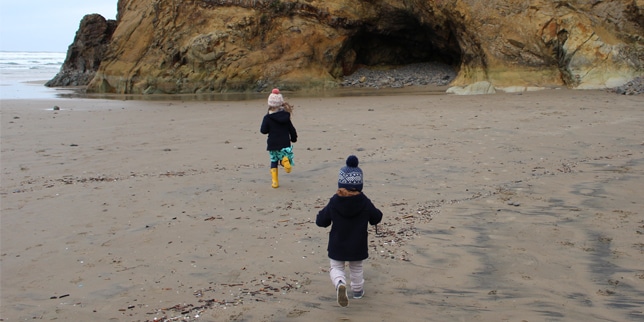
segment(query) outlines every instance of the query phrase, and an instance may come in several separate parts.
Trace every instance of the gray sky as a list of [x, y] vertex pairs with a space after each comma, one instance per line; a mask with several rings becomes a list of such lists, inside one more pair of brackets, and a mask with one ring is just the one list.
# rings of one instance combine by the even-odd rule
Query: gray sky
[[0, 51], [39, 51], [66, 52], [68, 47], [72, 43], [81, 19], [87, 14], [97, 13], [108, 19], [116, 19], [117, 0], [64, 0], [60, 1], [50, 0], [0, 0]]

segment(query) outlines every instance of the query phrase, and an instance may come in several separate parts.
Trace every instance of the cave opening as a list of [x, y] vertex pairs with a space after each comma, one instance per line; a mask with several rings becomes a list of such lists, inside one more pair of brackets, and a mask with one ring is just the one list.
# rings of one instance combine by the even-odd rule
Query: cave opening
[[340, 63], [342, 67], [342, 76], [347, 76], [362, 68], [396, 68], [402, 66], [423, 63], [430, 63], [447, 65], [457, 73], [462, 60], [462, 52], [453, 31], [447, 26], [437, 25], [433, 26], [419, 21], [418, 18], [405, 11], [386, 15], [376, 25], [364, 24], [353, 33], [343, 45], [340, 57]]

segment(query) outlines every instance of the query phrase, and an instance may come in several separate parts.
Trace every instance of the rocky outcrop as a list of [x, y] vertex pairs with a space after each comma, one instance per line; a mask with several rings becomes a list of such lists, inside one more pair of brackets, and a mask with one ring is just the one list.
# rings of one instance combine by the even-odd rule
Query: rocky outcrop
[[620, 86], [610, 89], [616, 93], [624, 95], [637, 95], [644, 94], [644, 77], [636, 77], [636, 78]]
[[68, 49], [66, 58], [58, 74], [51, 80], [46, 83], [45, 86], [53, 87], [60, 86], [76, 86], [87, 85], [94, 77], [106, 53], [113, 33], [116, 28], [116, 20], [107, 20], [99, 14], [88, 14], [81, 20], [80, 25], [73, 42]]
[[467, 95], [492, 94], [496, 93], [496, 89], [490, 82], [486, 81], [481, 81], [465, 86], [455, 86], [451, 87], [446, 91], [448, 94]]
[[521, 86], [567, 86], [573, 88], [595, 88], [616, 87], [644, 73], [644, 0], [487, 0], [325, 0], [192, 0], [180, 1], [158, 0], [119, 0], [118, 24], [100, 68], [88, 86], [88, 91], [120, 93], [192, 93], [238, 91], [259, 91], [274, 87], [290, 90], [339, 86], [347, 75], [366, 67], [396, 66], [432, 62], [449, 65], [457, 73], [451, 84], [463, 86], [484, 81], [496, 87]]

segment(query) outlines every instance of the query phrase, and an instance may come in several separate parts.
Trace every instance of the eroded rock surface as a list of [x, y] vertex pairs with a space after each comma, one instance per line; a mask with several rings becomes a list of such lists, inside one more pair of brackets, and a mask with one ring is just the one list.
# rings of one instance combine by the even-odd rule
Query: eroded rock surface
[[118, 24], [100, 68], [88, 86], [88, 91], [122, 93], [192, 93], [238, 91], [261, 91], [275, 86], [288, 90], [338, 87], [349, 76], [360, 69], [428, 63], [444, 64], [451, 67], [456, 75], [450, 79], [452, 86], [463, 86], [485, 81], [497, 87], [518, 86], [567, 86], [573, 88], [602, 88], [619, 86], [644, 73], [644, 0], [587, 1], [513, 0], [364, 0], [360, 1], [274, 0], [206, 0], [196, 1], [140, 0], [120, 0]]
[[59, 73], [51, 80], [44, 85], [53, 87], [60, 86], [78, 86], [87, 85], [93, 78], [98, 70], [102, 60], [104, 59], [113, 33], [116, 27], [116, 20], [107, 20], [99, 14], [88, 14], [81, 20], [80, 25], [73, 42], [69, 47], [65, 61]]

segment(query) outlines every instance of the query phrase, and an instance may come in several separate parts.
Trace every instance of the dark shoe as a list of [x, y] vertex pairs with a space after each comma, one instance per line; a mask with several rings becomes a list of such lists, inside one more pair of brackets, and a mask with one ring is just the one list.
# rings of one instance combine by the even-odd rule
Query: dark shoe
[[347, 307], [348, 305], [348, 300], [347, 289], [345, 284], [341, 282], [338, 286], [337, 289], [337, 300], [338, 304], [342, 307]]
[[364, 290], [359, 290], [361, 291], [353, 291], [353, 298], [356, 299], [361, 299], [364, 295]]

